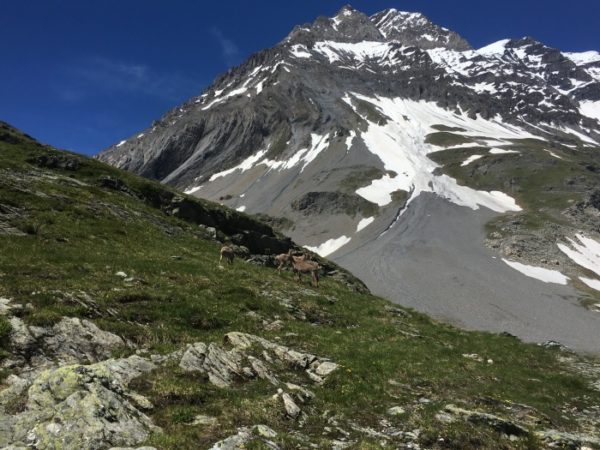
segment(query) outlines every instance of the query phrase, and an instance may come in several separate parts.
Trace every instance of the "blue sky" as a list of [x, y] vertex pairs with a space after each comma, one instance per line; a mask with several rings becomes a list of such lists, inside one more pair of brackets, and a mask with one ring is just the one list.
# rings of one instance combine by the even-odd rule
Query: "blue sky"
[[[197, 0], [6, 0], [1, 2], [2, 24], [0, 31], [0, 119], [9, 122], [42, 141], [58, 147], [92, 154], [143, 129], [169, 109], [203, 90], [219, 74], [259, 50], [272, 46], [285, 37], [294, 25], [310, 22], [320, 15], [331, 16], [349, 1], [321, 0], [284, 1], [266, 0], [207, 1]], [[350, 3], [357, 9], [369, 14], [391, 7], [402, 10], [423, 12], [434, 22], [457, 31], [476, 48], [506, 37], [532, 36], [548, 45], [569, 51], [600, 50], [600, 0], [505, 0], [501, 2], [487, 2], [479, 0], [405, 0], [401, 1], [358, 0]]]

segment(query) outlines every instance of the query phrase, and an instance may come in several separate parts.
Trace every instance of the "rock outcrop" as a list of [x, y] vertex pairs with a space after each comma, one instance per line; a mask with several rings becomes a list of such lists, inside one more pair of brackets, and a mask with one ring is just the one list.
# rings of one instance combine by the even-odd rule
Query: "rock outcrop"
[[225, 347], [214, 343], [206, 344], [201, 342], [188, 345], [180, 361], [179, 366], [186, 371], [205, 373], [212, 384], [221, 387], [228, 387], [235, 381], [252, 379], [257, 377], [268, 381], [272, 384], [278, 386], [283, 382], [276, 375], [277, 369], [283, 367], [305, 372], [309, 380], [313, 382], [321, 382], [339, 366], [335, 363], [321, 359], [314, 355], [297, 351], [257, 336], [238, 332], [230, 332], [224, 337]]

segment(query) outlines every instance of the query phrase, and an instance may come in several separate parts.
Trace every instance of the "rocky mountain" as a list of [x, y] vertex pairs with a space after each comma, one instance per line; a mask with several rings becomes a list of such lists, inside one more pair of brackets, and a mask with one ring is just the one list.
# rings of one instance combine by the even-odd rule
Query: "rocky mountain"
[[100, 160], [242, 211], [274, 217], [287, 235], [315, 252], [330, 257], [359, 276], [375, 293], [467, 327], [508, 332], [533, 341], [552, 339], [582, 350], [597, 351], [597, 342], [593, 338], [600, 326], [600, 208], [596, 200], [600, 183], [600, 55], [593, 51], [582, 53], [561, 52], [531, 38], [506, 39], [476, 50], [459, 34], [434, 24], [421, 14], [387, 10], [369, 17], [347, 5], [334, 17], [295, 27], [284, 40], [219, 77], [204, 93], [171, 110], [147, 129], [97, 155]]
[[[273, 248], [302, 250], [259, 220], [217, 204], [183, 195], [170, 187], [141, 178], [80, 155], [55, 150], [0, 121], [0, 437], [1, 449], [73, 450], [137, 449], [142, 450], [341, 448], [592, 448], [600, 445], [600, 367], [597, 358], [582, 357], [550, 341], [541, 346], [524, 343], [510, 335], [463, 331], [369, 294], [359, 280], [323, 258], [320, 287], [297, 283], [288, 270], [280, 274], [273, 267]], [[233, 245], [237, 256], [232, 265], [219, 265], [219, 249], [224, 242], [242, 242], [247, 245]], [[310, 213], [320, 203], [309, 195], [297, 207]], [[356, 205], [346, 196], [340, 201], [347, 209]]]

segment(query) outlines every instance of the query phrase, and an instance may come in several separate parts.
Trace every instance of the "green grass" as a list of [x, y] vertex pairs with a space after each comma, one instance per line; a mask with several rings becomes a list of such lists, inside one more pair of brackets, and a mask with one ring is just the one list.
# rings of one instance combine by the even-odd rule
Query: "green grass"
[[[293, 432], [300, 432], [325, 449], [336, 435], [323, 432], [333, 415], [358, 443], [355, 448], [379, 448], [378, 441], [348, 428], [349, 421], [376, 429], [383, 418], [404, 430], [422, 429], [421, 445], [435, 447], [441, 438], [452, 448], [540, 448], [531, 436], [515, 444], [487, 426], [467, 423], [442, 424], [434, 416], [448, 402], [476, 409], [483, 397], [495, 400], [481, 409], [502, 414], [502, 405], [524, 402], [558, 429], [578, 430], [575, 420], [560, 409], [583, 409], [600, 403], [600, 394], [557, 358], [557, 351], [521, 343], [518, 339], [494, 334], [462, 331], [412, 311], [389, 312], [389, 301], [353, 291], [326, 276], [317, 291], [307, 284], [300, 290], [289, 272], [279, 276], [274, 270], [237, 260], [232, 267], [218, 267], [219, 244], [205, 239], [198, 226], [173, 217], [137, 197], [97, 186], [101, 174], [119, 178], [146, 199], [161, 197], [164, 187], [73, 154], [81, 163], [79, 170], [45, 169], [28, 162], [33, 156], [58, 153], [18, 135], [18, 144], [0, 142], [0, 204], [9, 204], [23, 210], [23, 228], [36, 230], [23, 236], [0, 236], [0, 294], [19, 304], [34, 306], [17, 312], [26, 323], [48, 326], [65, 316], [84, 317], [150, 351], [162, 353], [178, 349], [190, 342], [220, 342], [229, 330], [256, 334], [296, 349], [330, 358], [342, 366], [321, 386], [310, 386], [317, 396], [303, 409], [309, 414], [304, 425], [284, 418], [281, 406], [271, 398], [276, 388], [262, 381], [249, 381], [224, 390], [211, 385], [203, 377], [183, 372], [174, 364], [133, 381], [132, 388], [149, 398], [155, 407], [148, 413], [163, 432], [154, 432], [147, 443], [162, 449], [203, 449], [244, 425], [264, 423], [280, 433], [275, 441], [287, 449], [303, 444]], [[217, 417], [219, 426], [193, 426], [189, 423], [198, 413]], [[283, 319], [284, 330], [266, 332], [262, 322]], [[300, 321], [277, 298], [285, 298], [308, 318]], [[403, 417], [387, 417], [387, 408], [399, 405], [408, 409]], [[494, 364], [480, 363], [461, 356], [475, 352]], [[10, 330], [0, 316], [0, 343]], [[115, 275], [123, 270], [133, 281]], [[420, 403], [419, 398], [429, 398], [429, 404]], [[207, 208], [223, 208], [205, 202]]]
[[439, 131], [452, 132], [463, 132], [467, 131], [466, 129], [458, 127], [451, 127], [446, 125], [440, 124], [435, 124], [430, 127], [432, 128]]
[[[495, 155], [489, 154], [487, 148], [452, 149], [435, 152], [427, 156], [443, 166], [443, 172], [474, 189], [490, 191], [500, 190], [515, 198], [518, 204], [526, 210], [523, 214], [522, 222], [536, 228], [549, 220], [555, 222], [566, 219], [559, 214], [562, 210], [583, 199], [593, 186], [600, 186], [600, 175], [589, 169], [593, 150], [574, 150], [560, 145], [534, 139], [513, 140], [513, 145], [505, 148], [517, 151], [521, 154], [503, 154]], [[484, 154], [484, 157], [464, 167], [460, 164], [471, 154]], [[562, 155], [563, 159], [554, 158], [545, 150], [550, 150], [556, 154]]]
[[375, 167], [366, 167], [362, 168], [359, 168], [351, 172], [340, 182], [339, 186], [342, 191], [354, 193], [359, 188], [367, 186], [374, 180], [383, 177], [387, 172], [383, 170]]
[[433, 145], [445, 147], [450, 147], [467, 143], [473, 142], [472, 138], [458, 134], [446, 131], [439, 131], [427, 135], [425, 142]]

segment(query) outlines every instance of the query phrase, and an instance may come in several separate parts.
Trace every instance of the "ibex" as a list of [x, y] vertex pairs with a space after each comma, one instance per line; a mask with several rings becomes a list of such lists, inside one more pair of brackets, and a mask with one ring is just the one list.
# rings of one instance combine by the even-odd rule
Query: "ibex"
[[292, 249], [290, 249], [287, 253], [283, 253], [276, 256], [275, 255], [275, 260], [278, 265], [277, 270], [280, 275], [282, 270], [286, 265], [290, 264], [290, 263], [292, 256]]
[[221, 248], [220, 252], [220, 256], [219, 263], [220, 265], [222, 263], [223, 259], [226, 259], [229, 264], [232, 266], [235, 255], [233, 248], [229, 246], [226, 245]]
[[312, 278], [312, 282], [313, 286], [318, 287], [319, 278], [318, 271], [322, 268], [317, 262], [305, 260], [304, 254], [302, 257], [292, 257], [291, 261], [293, 270], [297, 275], [297, 280], [300, 284], [301, 280], [301, 274], [310, 272]]

